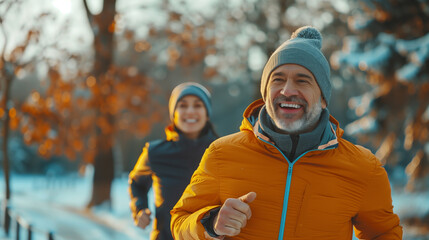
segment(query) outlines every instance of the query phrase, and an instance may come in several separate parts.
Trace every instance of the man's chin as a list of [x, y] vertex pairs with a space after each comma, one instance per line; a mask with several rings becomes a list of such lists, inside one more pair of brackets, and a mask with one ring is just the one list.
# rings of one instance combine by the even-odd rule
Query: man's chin
[[303, 125], [303, 121], [301, 120], [296, 120], [296, 121], [288, 123], [276, 123], [278, 130], [279, 130], [285, 133], [292, 134], [299, 133], [302, 129]]

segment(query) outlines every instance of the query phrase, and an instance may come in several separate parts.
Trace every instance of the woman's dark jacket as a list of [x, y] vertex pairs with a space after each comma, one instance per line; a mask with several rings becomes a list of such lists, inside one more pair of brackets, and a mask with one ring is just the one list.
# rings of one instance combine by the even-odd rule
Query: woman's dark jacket
[[155, 202], [155, 219], [151, 236], [152, 240], [173, 240], [170, 229], [170, 211], [180, 198], [184, 190], [189, 183], [192, 175], [194, 171], [198, 166], [202, 156], [205, 150], [216, 137], [211, 128], [207, 128], [204, 135], [195, 140], [188, 139], [184, 136], [176, 131], [171, 125], [166, 128], [166, 139], [147, 142], [134, 168], [129, 175], [129, 191], [131, 199], [130, 205], [133, 217], [136, 218], [137, 213], [142, 209], [148, 208], [148, 192], [151, 186], [153, 187]]

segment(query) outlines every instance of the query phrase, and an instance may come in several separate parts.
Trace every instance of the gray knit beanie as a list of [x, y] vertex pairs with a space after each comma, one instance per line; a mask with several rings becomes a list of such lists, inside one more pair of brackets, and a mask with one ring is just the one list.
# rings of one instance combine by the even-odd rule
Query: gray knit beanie
[[181, 84], [180, 84], [174, 88], [171, 94], [169, 101], [169, 113], [170, 119], [173, 123], [174, 119], [174, 113], [178, 101], [185, 96], [189, 95], [193, 95], [196, 96], [201, 99], [205, 106], [207, 113], [208, 117], [210, 118], [212, 112], [211, 101], [211, 96], [209, 92], [205, 87], [200, 84], [192, 82], [186, 82]]
[[330, 71], [330, 67], [328, 61], [320, 50], [322, 45], [322, 37], [320, 32], [314, 28], [309, 26], [305, 26], [298, 29], [292, 34], [291, 38], [278, 47], [270, 57], [265, 66], [262, 74], [260, 91], [265, 102], [266, 98], [266, 90], [268, 82], [268, 78], [274, 69], [284, 64], [297, 64], [302, 66], [309, 70], [314, 75], [326, 104], [329, 104], [331, 94]]

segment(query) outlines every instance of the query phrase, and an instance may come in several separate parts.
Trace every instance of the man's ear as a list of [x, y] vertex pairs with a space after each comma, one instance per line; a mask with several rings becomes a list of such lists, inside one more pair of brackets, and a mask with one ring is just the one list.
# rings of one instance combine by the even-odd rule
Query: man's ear
[[324, 98], [322, 96], [321, 103], [322, 107], [324, 110], [327, 106], [327, 104]]

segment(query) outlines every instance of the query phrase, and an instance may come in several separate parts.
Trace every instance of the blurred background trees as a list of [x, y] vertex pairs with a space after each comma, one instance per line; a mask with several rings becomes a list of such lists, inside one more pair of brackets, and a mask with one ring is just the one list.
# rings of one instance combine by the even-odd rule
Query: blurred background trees
[[[354, 32], [344, 39], [344, 48], [332, 57], [333, 66], [341, 72], [351, 71], [356, 79], [365, 79], [370, 86], [368, 90], [350, 99], [349, 106], [355, 120], [346, 127], [346, 132], [351, 135], [356, 136], [359, 142], [367, 145], [376, 151], [376, 155], [389, 170], [399, 172], [406, 168], [412, 181], [408, 182], [407, 189], [413, 191], [423, 190], [425, 185], [414, 181], [426, 179], [428, 171], [429, 135], [429, 27], [426, 23], [429, 19], [429, 8], [428, 1], [361, 1], [359, 6], [350, 17], [348, 21], [349, 29]], [[405, 176], [399, 173], [391, 178], [397, 177], [398, 184], [404, 184]]]
[[[351, 72], [356, 80], [363, 79], [370, 86], [367, 90], [351, 98], [348, 103], [353, 120], [345, 129], [348, 134], [356, 137], [358, 142], [367, 146], [372, 149], [385, 167], [393, 184], [394, 189], [404, 189], [411, 192], [427, 192], [429, 182], [429, 53], [429, 19], [429, 1], [394, 1], [390, 0], [378, 1], [360, 1], [358, 6], [348, 20], [348, 27], [353, 32], [344, 39], [344, 47], [332, 56], [332, 65], [341, 73]], [[403, 224], [420, 228], [427, 228], [429, 224], [429, 213], [420, 213], [420, 216], [408, 216], [401, 219]]]
[[[34, 73], [37, 66], [44, 63], [47, 59], [40, 53], [48, 49], [56, 47], [56, 43], [52, 41], [41, 41], [40, 36], [41, 32], [45, 31], [46, 23], [51, 16], [47, 13], [42, 11], [34, 14], [32, 23], [25, 22], [21, 19], [16, 19], [16, 17], [25, 14], [24, 4], [20, 1], [2, 1], [0, 11], [0, 32], [1, 36], [0, 59], [1, 96], [0, 113], [2, 120], [2, 158], [6, 188], [5, 189], [5, 198], [10, 199], [9, 176], [10, 163], [9, 152], [9, 140], [10, 132], [18, 129], [22, 115], [20, 108], [23, 95], [29, 94], [30, 88], [21, 89], [19, 94], [12, 86], [17, 79]], [[13, 157], [12, 160], [17, 160]]]
[[237, 131], [242, 119], [242, 113], [250, 102], [259, 98], [259, 80], [263, 66], [270, 54], [300, 26], [313, 25], [321, 31], [324, 38], [323, 51], [331, 61], [333, 93], [330, 110], [346, 131], [346, 138], [370, 148], [385, 165], [395, 189], [419, 191], [427, 190], [429, 121], [429, 92], [428, 77], [429, 31], [428, 27], [429, 5], [427, 0], [410, 1], [376, 0], [269, 0], [265, 1], [245, 0], [222, 1], [218, 0], [197, 1], [147, 0], [84, 0], [80, 1], [52, 0], [0, 0], [0, 54], [2, 141], [2, 159], [6, 180], [9, 168], [16, 172], [34, 171], [36, 164], [41, 174], [54, 161], [60, 161], [64, 171], [74, 171], [90, 166], [94, 167], [93, 198], [88, 202], [88, 207], [110, 202], [110, 184], [114, 177], [128, 174], [135, 163], [146, 140], [162, 137], [163, 129], [169, 122], [167, 103], [172, 88], [181, 82], [190, 81], [200, 82], [211, 90], [213, 97], [213, 121], [218, 132], [223, 135]]

